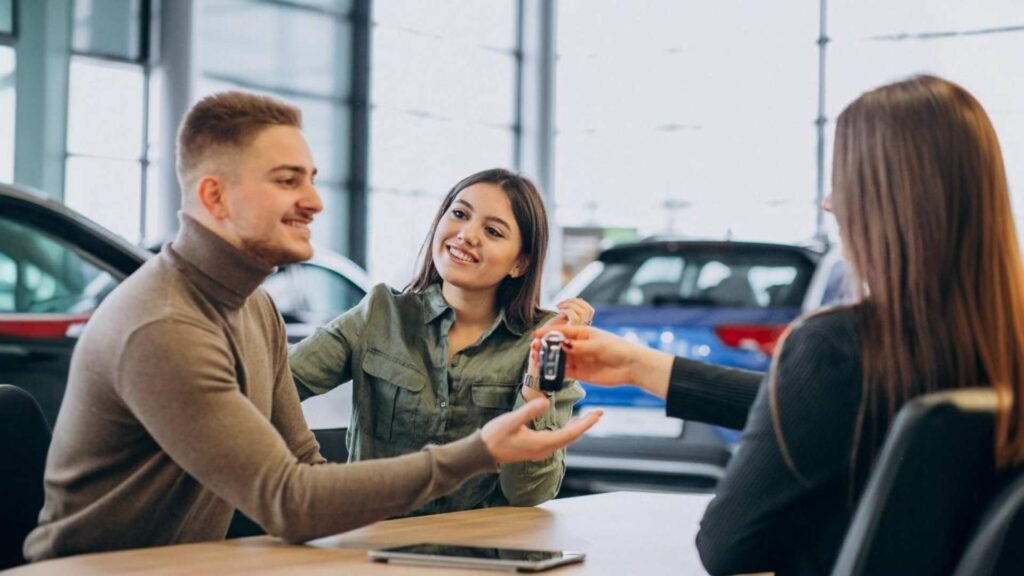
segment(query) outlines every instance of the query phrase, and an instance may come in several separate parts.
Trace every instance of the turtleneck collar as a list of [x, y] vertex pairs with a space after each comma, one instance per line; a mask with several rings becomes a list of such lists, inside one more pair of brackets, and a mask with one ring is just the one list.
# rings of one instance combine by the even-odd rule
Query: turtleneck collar
[[267, 266], [233, 246], [186, 213], [180, 211], [179, 216], [181, 224], [178, 234], [173, 242], [164, 247], [162, 252], [168, 255], [207, 296], [227, 307], [235, 309], [241, 308], [246, 300], [275, 269]]

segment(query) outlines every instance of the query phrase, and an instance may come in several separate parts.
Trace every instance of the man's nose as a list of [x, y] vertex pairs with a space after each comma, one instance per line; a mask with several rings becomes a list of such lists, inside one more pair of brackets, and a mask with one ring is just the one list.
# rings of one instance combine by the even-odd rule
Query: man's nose
[[299, 204], [300, 208], [314, 213], [318, 213], [322, 211], [324, 206], [322, 199], [317, 189], [314, 185], [310, 184], [307, 188], [306, 192], [300, 199]]

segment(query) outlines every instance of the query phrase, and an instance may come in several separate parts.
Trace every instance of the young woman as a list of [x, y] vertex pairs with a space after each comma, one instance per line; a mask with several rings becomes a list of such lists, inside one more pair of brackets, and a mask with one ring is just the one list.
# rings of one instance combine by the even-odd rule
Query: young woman
[[633, 345], [609, 334], [583, 328], [566, 327], [569, 375], [594, 383], [635, 382], [667, 400], [668, 415], [745, 427], [741, 442], [703, 519], [697, 543], [705, 566], [712, 574], [772, 572], [778, 575], [830, 573], [871, 465], [899, 408], [911, 398], [933, 391], [975, 386], [992, 386], [1003, 400], [995, 439], [1000, 466], [1024, 461], [1024, 279], [1002, 158], [994, 129], [980, 104], [965, 89], [939, 78], [922, 76], [882, 87], [861, 96], [838, 117], [831, 193], [825, 207], [836, 216], [843, 246], [857, 278], [858, 303], [811, 314], [791, 325], [763, 385], [758, 374], [704, 365]]
[[[292, 348], [289, 360], [296, 384], [314, 394], [325, 392], [351, 379], [353, 387], [353, 416], [347, 439], [350, 462], [397, 456], [464, 437], [489, 420], [544, 394], [520, 385], [528, 362], [531, 332], [542, 325], [590, 324], [594, 309], [578, 298], [558, 304], [559, 314], [539, 310], [540, 281], [548, 240], [548, 221], [541, 197], [531, 181], [508, 170], [494, 169], [474, 174], [457, 183], [444, 199], [424, 244], [420, 271], [402, 293], [378, 284], [359, 304]], [[416, 513], [436, 513], [502, 504], [532, 506], [556, 496], [564, 473], [564, 450], [543, 461], [501, 465], [495, 474], [480, 476], [464, 484], [458, 491], [430, 503]], [[567, 424], [574, 403], [584, 395], [577, 383], [552, 396], [550, 409], [532, 423], [535, 429], [555, 430]]]

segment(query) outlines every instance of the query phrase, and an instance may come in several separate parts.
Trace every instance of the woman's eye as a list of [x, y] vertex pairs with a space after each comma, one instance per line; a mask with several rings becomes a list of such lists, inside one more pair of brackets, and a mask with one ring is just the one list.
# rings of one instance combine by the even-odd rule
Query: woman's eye
[[501, 231], [495, 228], [491, 227], [487, 228], [487, 233], [492, 236], [499, 238], [503, 237], [503, 235]]
[[453, 209], [451, 213], [455, 217], [461, 219], [466, 217], [466, 213], [463, 210], [459, 209]]

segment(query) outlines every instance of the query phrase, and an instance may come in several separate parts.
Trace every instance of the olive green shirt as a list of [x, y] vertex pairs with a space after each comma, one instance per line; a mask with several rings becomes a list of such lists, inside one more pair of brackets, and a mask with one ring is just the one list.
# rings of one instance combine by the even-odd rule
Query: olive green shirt
[[[322, 394], [351, 379], [353, 387], [353, 415], [347, 438], [350, 461], [384, 458], [416, 452], [429, 444], [438, 444], [464, 438], [491, 419], [525, 403], [518, 389], [526, 366], [533, 327], [516, 327], [501, 313], [478, 341], [448, 359], [448, 334], [456, 315], [445, 301], [437, 284], [420, 293], [399, 293], [382, 284], [374, 287], [358, 306], [341, 315], [290, 350], [289, 359], [295, 382], [315, 394]], [[413, 514], [437, 513], [504, 504], [531, 506], [555, 497], [564, 475], [564, 449], [542, 461], [501, 465], [499, 472], [475, 477], [451, 494], [428, 503]], [[570, 417], [573, 404], [584, 396], [581, 387], [574, 382], [552, 398], [552, 408], [533, 422], [534, 429], [554, 430], [564, 426]], [[538, 325], [554, 316], [547, 312]]]

